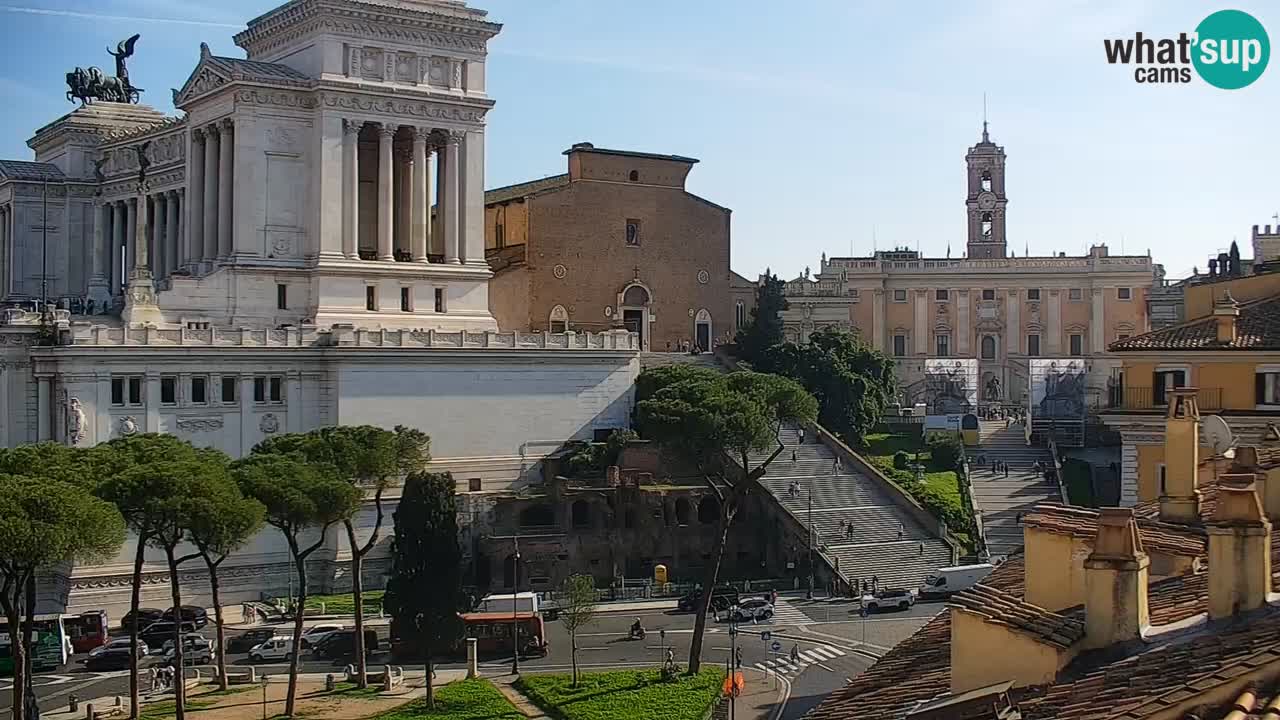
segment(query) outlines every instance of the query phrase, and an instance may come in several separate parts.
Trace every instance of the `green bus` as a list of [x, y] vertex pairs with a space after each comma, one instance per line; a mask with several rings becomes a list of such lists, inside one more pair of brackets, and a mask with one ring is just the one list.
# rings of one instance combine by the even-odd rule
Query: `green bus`
[[[34, 622], [35, 637], [33, 644], [32, 666], [35, 671], [56, 670], [66, 663], [70, 657], [71, 643], [66, 630], [65, 619], [80, 616], [53, 615], [37, 615]], [[12, 676], [14, 672], [14, 660], [7, 622], [0, 620], [0, 676]]]

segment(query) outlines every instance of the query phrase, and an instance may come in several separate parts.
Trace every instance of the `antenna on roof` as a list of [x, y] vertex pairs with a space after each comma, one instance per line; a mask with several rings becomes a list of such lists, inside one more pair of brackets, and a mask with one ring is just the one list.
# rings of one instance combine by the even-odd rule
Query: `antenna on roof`
[[988, 131], [987, 104], [987, 95], [985, 91], [983, 94], [983, 127], [982, 142], [986, 143], [989, 142]]

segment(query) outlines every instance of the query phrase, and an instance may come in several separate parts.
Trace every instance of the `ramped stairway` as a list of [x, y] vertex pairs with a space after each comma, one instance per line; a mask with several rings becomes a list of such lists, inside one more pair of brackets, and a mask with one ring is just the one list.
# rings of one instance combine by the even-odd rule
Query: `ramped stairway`
[[[805, 444], [799, 445], [798, 428], [786, 427], [780, 434], [786, 449], [769, 466], [762, 483], [801, 525], [809, 527], [809, 491], [812, 490], [812, 520], [819, 546], [825, 546], [828, 557], [839, 558], [839, 572], [848, 581], [870, 580], [874, 575], [882, 587], [917, 587], [930, 572], [952, 563], [951, 547], [915, 521], [913, 517], [896, 504], [878, 482], [846, 466], [835, 472], [835, 453], [808, 433]], [[839, 529], [842, 520], [854, 526], [852, 537]], [[752, 463], [764, 460], [770, 453], [761, 453], [751, 456]], [[799, 492], [793, 495], [788, 490], [793, 481], [799, 481]], [[790, 458], [793, 448], [796, 454], [795, 462]]]
[[[1051, 456], [1047, 449], [1026, 445], [1022, 426], [1015, 423], [1006, 427], [1004, 420], [980, 422], [980, 446], [968, 450], [973, 492], [982, 516], [986, 546], [992, 557], [1010, 554], [1023, 546], [1023, 536], [1019, 521], [1021, 515], [1039, 503], [1049, 501], [1060, 502], [1061, 498], [1058, 487], [1033, 470], [1037, 461], [1043, 464], [1051, 463]], [[998, 460], [1010, 465], [1008, 477], [991, 470], [991, 463]]]

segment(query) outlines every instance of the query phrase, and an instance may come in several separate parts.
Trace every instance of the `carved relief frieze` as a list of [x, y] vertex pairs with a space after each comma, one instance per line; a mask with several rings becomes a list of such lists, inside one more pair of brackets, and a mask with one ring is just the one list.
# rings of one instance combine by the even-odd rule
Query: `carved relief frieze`
[[407, 18], [398, 18], [395, 24], [385, 22], [385, 16], [373, 16], [359, 10], [332, 8], [329, 15], [310, 22], [300, 23], [288, 28], [274, 27], [269, 23], [237, 35], [237, 43], [246, 48], [252, 48], [252, 53], [261, 54], [317, 32], [327, 32], [366, 39], [374, 42], [387, 41], [452, 49], [477, 54], [486, 52], [485, 40], [445, 31], [447, 27], [439, 23], [416, 22]]
[[329, 92], [319, 93], [319, 100], [326, 107], [404, 118], [417, 118], [464, 123], [483, 123], [486, 111], [482, 109], [452, 106], [446, 104], [403, 99], [364, 96]]
[[222, 417], [218, 416], [212, 416], [210, 417], [179, 417], [176, 422], [178, 428], [185, 431], [192, 432], [209, 432], [222, 429], [224, 422]]
[[309, 109], [316, 107], [317, 102], [314, 96], [307, 93], [268, 90], [260, 88], [247, 88], [239, 91], [236, 95], [236, 101], [244, 103], [250, 103], [258, 105], [267, 105], [290, 108]]

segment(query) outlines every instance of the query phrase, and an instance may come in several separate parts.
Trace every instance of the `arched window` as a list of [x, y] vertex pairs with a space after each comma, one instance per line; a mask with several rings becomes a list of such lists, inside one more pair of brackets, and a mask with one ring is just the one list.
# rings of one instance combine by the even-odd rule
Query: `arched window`
[[550, 506], [543, 504], [529, 506], [521, 510], [519, 516], [519, 525], [523, 527], [538, 526], [547, 526], [555, 524], [554, 512]]
[[714, 524], [718, 522], [719, 516], [719, 512], [718, 503], [715, 497], [708, 495], [703, 498], [699, 503], [698, 508], [698, 519], [701, 524]]
[[553, 333], [564, 333], [569, 329], [568, 314], [563, 305], [555, 305], [552, 309], [549, 316], [549, 330]]
[[682, 497], [676, 500], [675, 508], [676, 514], [676, 521], [678, 525], [685, 526], [689, 524], [691, 517], [691, 504], [688, 498]]
[[980, 183], [982, 192], [990, 192], [992, 189], [992, 178], [989, 170], [984, 170], [982, 173]]
[[990, 238], [992, 234], [992, 214], [989, 212], [984, 212], [981, 217], [981, 235], [985, 238]]
[[984, 335], [981, 341], [981, 357], [984, 359], [995, 359], [996, 355], [996, 342], [994, 337], [990, 335]]
[[644, 287], [637, 285], [633, 285], [627, 288], [623, 296], [623, 305], [630, 306], [642, 306], [646, 305], [650, 302], [650, 298], [649, 294]]
[[572, 524], [574, 528], [588, 528], [591, 524], [590, 507], [589, 503], [585, 500], [580, 499], [574, 502], [572, 506]]
[[629, 180], [632, 182], [637, 182], [639, 179], [638, 171], [632, 169], [629, 174]]

